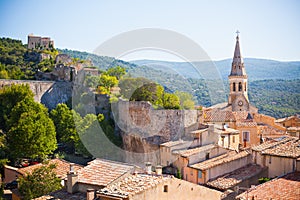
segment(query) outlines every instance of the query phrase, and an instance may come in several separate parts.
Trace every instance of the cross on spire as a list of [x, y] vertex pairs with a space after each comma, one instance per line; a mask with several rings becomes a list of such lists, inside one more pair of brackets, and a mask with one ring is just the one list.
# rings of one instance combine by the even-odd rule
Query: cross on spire
[[239, 36], [239, 32], [240, 33], [238, 29], [236, 32], [237, 36]]

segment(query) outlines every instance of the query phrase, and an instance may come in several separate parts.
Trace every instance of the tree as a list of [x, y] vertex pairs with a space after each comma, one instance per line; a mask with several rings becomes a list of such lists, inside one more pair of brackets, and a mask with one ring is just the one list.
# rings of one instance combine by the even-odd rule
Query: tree
[[108, 72], [105, 72], [105, 74], [110, 76], [114, 76], [118, 79], [116, 80], [120, 80], [122, 77], [123, 76], [127, 73], [126, 72], [125, 68], [119, 67], [121, 66], [118, 66], [111, 68], [106, 71]]
[[13, 160], [17, 158], [44, 158], [51, 153], [57, 148], [55, 127], [53, 122], [48, 115], [47, 108], [41, 104], [36, 102], [31, 98], [27, 98], [17, 104], [11, 111], [11, 117], [8, 122], [10, 128], [7, 134], [7, 142], [10, 156]]
[[30, 89], [29, 85], [20, 84], [16, 85], [17, 84], [13, 84], [10, 86], [4, 86], [4, 87], [0, 89], [0, 129], [3, 129], [3, 131], [8, 131], [8, 129], [7, 122], [10, 117], [11, 113], [12, 108], [15, 106], [21, 101], [26, 98], [32, 98], [33, 100], [34, 95], [32, 91]]
[[163, 102], [165, 110], [166, 109], [180, 109], [180, 102], [179, 97], [174, 94], [169, 93], [165, 93], [164, 96]]
[[120, 80], [119, 85], [119, 86], [121, 90], [120, 92], [123, 97], [127, 99], [130, 99], [133, 94], [135, 90], [143, 86], [143, 85], [151, 83], [151, 81], [147, 79], [141, 77], [137, 78], [132, 78], [128, 77], [130, 78], [124, 78]]
[[193, 96], [191, 94], [184, 92], [180, 91], [176, 91], [175, 94], [176, 95], [179, 97], [180, 101], [180, 105], [182, 109], [194, 109], [195, 105], [194, 101], [193, 100]]
[[154, 83], [148, 83], [136, 89], [132, 95], [130, 99], [132, 101], [148, 101], [153, 104], [152, 105], [160, 107], [163, 107], [163, 99], [164, 89], [161, 85]]
[[73, 110], [70, 110], [66, 104], [58, 104], [55, 109], [53, 109], [50, 113], [50, 117], [53, 121], [55, 125], [56, 129], [56, 137], [58, 142], [63, 142], [68, 143], [73, 142], [74, 137], [75, 138], [77, 133], [74, 119], [74, 115], [76, 118], [80, 117], [78, 113]]
[[109, 93], [111, 87], [116, 86], [118, 83], [118, 81], [116, 77], [114, 76], [113, 76], [102, 74], [100, 78], [99, 85], [99, 86], [104, 88], [106, 91], [104, 92]]
[[19, 190], [24, 199], [24, 200], [28, 200], [39, 197], [62, 188], [61, 181], [53, 170], [57, 167], [53, 164], [48, 164], [50, 165], [44, 165], [34, 170], [31, 174], [27, 174], [26, 176], [22, 177], [20, 177], [18, 181], [19, 185]]

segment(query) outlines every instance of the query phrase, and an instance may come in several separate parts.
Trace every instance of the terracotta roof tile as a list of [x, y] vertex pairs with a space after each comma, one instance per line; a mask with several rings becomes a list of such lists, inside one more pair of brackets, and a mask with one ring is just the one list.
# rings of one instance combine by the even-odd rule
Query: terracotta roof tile
[[255, 146], [252, 147], [252, 150], [257, 151], [262, 151], [276, 146], [287, 142], [293, 140], [295, 140], [295, 138], [290, 137], [286, 137], [284, 138], [283, 138], [279, 141], [274, 140], [268, 141], [262, 144]]
[[298, 140], [292, 140], [285, 143], [280, 144], [272, 148], [267, 149], [263, 151], [262, 150], [262, 154], [272, 155], [286, 157], [291, 157], [295, 158], [300, 157], [300, 141]]
[[240, 159], [249, 155], [251, 154], [247, 151], [243, 151], [239, 153], [234, 152], [230, 152], [226, 154], [224, 154], [220, 156], [207, 160], [196, 164], [191, 165], [190, 167], [201, 170], [206, 170], [222, 164], [225, 163], [230, 162], [235, 160]]
[[234, 112], [228, 111], [223, 111], [216, 109], [212, 109], [214, 110], [203, 111], [204, 121], [207, 122], [229, 122], [236, 121], [236, 119], [233, 113]]
[[257, 175], [259, 173], [263, 170], [263, 169], [264, 168], [259, 165], [254, 164], [250, 164], [238, 169], [231, 172], [218, 177], [206, 183], [207, 185], [218, 189], [225, 190], [229, 189], [245, 180]]
[[299, 200], [300, 196], [300, 172], [295, 172], [286, 175], [280, 178], [274, 179], [263, 184], [261, 184], [237, 196], [237, 199], [242, 199], [242, 200], [251, 199], [274, 199], [295, 200]]
[[[54, 171], [57, 175], [59, 178], [63, 179], [67, 177], [67, 173], [68, 173], [70, 169], [70, 165], [71, 163], [62, 159], [51, 159], [48, 164], [54, 164], [56, 165], [56, 169], [55, 167]], [[41, 164], [32, 165], [23, 168], [19, 168], [18, 171], [20, 174], [25, 175], [29, 173], [29, 174], [33, 172], [36, 169], [46, 164], [39, 163]], [[82, 168], [83, 168], [83, 166], [76, 164], [74, 164], [74, 171], [76, 172]]]
[[133, 172], [135, 166], [124, 163], [123, 163], [112, 161], [101, 159], [96, 159], [90, 162], [89, 162], [87, 166], [78, 171], [78, 182], [100, 186], [105, 186], [121, 176], [127, 173]]
[[173, 176], [167, 175], [155, 176], [157, 175], [140, 174], [136, 174], [127, 177], [119, 181], [104, 188], [99, 191], [99, 194], [114, 196], [125, 198], [132, 194], [138, 193], [151, 188], [163, 182], [172, 178], [173, 178]]
[[205, 151], [209, 150], [215, 147], [215, 145], [214, 144], [210, 144], [208, 145], [207, 145], [195, 148], [183, 150], [174, 151], [171, 153], [177, 154], [183, 157], [189, 157], [195, 154]]
[[179, 145], [185, 143], [192, 143], [189, 141], [178, 140], [176, 141], [172, 141], [166, 142], [162, 144], [159, 145], [161, 146], [171, 147], [174, 146]]

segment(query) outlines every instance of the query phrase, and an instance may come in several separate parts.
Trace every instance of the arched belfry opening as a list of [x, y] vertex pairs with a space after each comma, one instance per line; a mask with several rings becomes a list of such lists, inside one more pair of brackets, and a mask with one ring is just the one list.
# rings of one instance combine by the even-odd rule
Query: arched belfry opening
[[239, 82], [239, 90], [237, 91], [242, 91], [242, 84], [243, 83]]

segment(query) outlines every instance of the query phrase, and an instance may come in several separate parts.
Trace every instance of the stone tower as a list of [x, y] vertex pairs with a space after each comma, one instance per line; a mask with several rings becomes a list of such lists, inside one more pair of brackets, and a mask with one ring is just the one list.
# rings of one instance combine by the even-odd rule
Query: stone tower
[[242, 56], [241, 55], [239, 40], [239, 33], [237, 30], [236, 42], [234, 54], [232, 63], [231, 72], [229, 76], [230, 91], [228, 99], [228, 105], [232, 106], [232, 111], [248, 111], [250, 110], [250, 106], [248, 96], [247, 74], [246, 73]]

